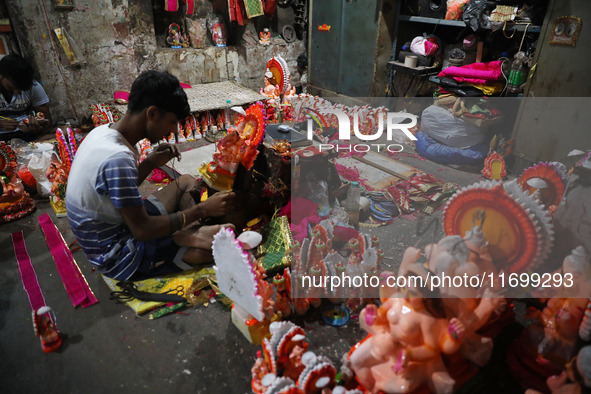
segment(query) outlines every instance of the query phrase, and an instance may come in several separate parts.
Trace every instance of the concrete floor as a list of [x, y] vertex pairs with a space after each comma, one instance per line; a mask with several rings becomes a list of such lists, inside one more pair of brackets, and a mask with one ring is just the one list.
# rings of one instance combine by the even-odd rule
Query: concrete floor
[[[47, 211], [69, 245], [74, 239], [66, 218], [56, 218], [47, 201], [40, 201], [34, 213], [17, 221], [0, 226], [0, 247], [2, 251], [0, 269], [0, 393], [127, 393], [138, 392], [171, 393], [250, 393], [250, 370], [260, 347], [250, 344], [231, 323], [230, 314], [219, 304], [189, 308], [153, 321], [146, 316], [136, 316], [131, 309], [110, 299], [110, 292], [100, 275], [92, 270], [84, 254], [79, 251], [73, 254], [99, 303], [85, 309], [73, 307], [66, 293], [37, 221], [39, 215]], [[57, 317], [57, 325], [66, 337], [62, 346], [56, 353], [44, 354], [33, 331], [27, 297], [22, 285], [10, 238], [11, 232], [24, 230], [27, 247], [47, 304], [53, 308]], [[339, 368], [341, 356], [366, 335], [354, 320], [344, 327], [336, 328], [324, 325], [317, 310], [293, 321], [305, 328], [311, 351], [329, 357]], [[379, 235], [388, 234], [394, 242], [382, 241], [389, 264], [396, 264], [407, 246], [418, 244], [421, 248], [434, 239], [430, 237], [419, 240], [415, 234], [417, 222], [397, 218], [391, 226], [367, 229], [366, 233]], [[512, 384], [501, 354], [461, 392], [498, 392], [516, 393], [524, 391]], [[431, 173], [440, 178], [464, 186], [479, 180], [479, 174], [460, 171], [411, 157], [403, 157], [401, 161]], [[511, 342], [514, 334], [499, 339], [500, 348]], [[444, 234], [440, 222], [436, 241]], [[431, 216], [441, 219], [441, 210]]]

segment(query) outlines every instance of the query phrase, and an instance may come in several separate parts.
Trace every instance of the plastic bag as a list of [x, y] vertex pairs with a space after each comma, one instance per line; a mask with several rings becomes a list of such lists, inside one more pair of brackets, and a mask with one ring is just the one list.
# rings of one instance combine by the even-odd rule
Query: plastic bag
[[310, 182], [309, 186], [309, 190], [310, 194], [308, 197], [310, 200], [318, 204], [318, 209], [317, 213], [322, 217], [327, 216], [330, 211], [329, 195], [328, 186], [327, 182], [323, 180], [319, 180]]
[[[13, 149], [17, 156], [17, 163], [20, 165], [24, 164], [26, 165], [31, 157], [32, 153], [36, 152], [38, 148], [37, 148], [36, 144], [22, 140], [17, 138], [12, 138], [9, 143], [10, 147]], [[51, 149], [53, 149], [53, 145], [51, 145]], [[42, 144], [45, 145], [50, 145], [48, 144]]]
[[418, 54], [424, 56], [434, 56], [440, 54], [440, 46], [437, 39], [435, 37], [419, 36], [413, 39], [411, 43], [410, 48], [413, 53]]
[[47, 179], [46, 173], [52, 161], [52, 156], [55, 154], [50, 150], [46, 150], [32, 155], [28, 163], [28, 168], [30, 172], [33, 176], [37, 182], [37, 190], [38, 194], [42, 197], [48, 197], [51, 193], [51, 189], [52, 183]]
[[427, 135], [419, 131], [416, 135], [417, 139], [416, 144], [416, 151], [422, 156], [437, 163], [444, 164], [471, 165], [481, 165], [487, 155], [489, 147], [488, 144], [483, 143], [464, 149], [451, 147], [438, 143]]
[[490, 22], [488, 16], [491, 8], [488, 0], [470, 0], [464, 8], [464, 11], [462, 15], [462, 20], [474, 31], [481, 29], [486, 29], [490, 28]]
[[487, 141], [488, 137], [486, 132], [480, 128], [469, 124], [461, 118], [457, 118], [448, 110], [444, 108], [432, 105], [428, 107], [423, 111], [421, 119], [421, 131], [438, 142], [454, 148], [463, 148]]
[[207, 26], [211, 35], [212, 41], [217, 47], [226, 47], [226, 33], [225, 26], [219, 16], [215, 16], [207, 20]]
[[207, 38], [207, 23], [205, 19], [194, 19], [186, 18], [186, 24], [188, 31], [190, 42], [191, 47], [196, 48], [204, 48]]
[[445, 19], [448, 20], [460, 20], [466, 4], [470, 0], [447, 0], [447, 9]]

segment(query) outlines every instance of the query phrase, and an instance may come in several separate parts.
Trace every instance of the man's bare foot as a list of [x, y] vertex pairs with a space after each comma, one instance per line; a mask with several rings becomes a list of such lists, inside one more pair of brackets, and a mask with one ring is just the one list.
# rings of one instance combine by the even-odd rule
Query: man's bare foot
[[200, 249], [208, 251], [212, 251], [213, 236], [219, 232], [223, 228], [231, 228], [233, 231], [236, 227], [232, 224], [224, 224], [222, 225], [202, 226], [198, 228], [194, 227], [190, 229], [178, 231], [174, 234], [174, 241], [177, 245]]
[[193, 248], [188, 248], [184, 254], [182, 258], [184, 262], [193, 266], [196, 266], [211, 263], [214, 261], [213, 255], [211, 251], [201, 249]]

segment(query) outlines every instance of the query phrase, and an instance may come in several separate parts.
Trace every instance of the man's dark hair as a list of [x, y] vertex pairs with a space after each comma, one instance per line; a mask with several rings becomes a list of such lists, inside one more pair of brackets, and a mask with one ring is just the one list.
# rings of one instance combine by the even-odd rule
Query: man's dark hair
[[0, 74], [5, 78], [9, 79], [15, 86], [17, 88], [21, 90], [28, 90], [32, 87], [34, 76], [34, 70], [31, 64], [22, 57], [16, 54], [10, 54], [3, 57], [0, 61]]
[[143, 73], [133, 82], [128, 100], [128, 110], [132, 113], [138, 113], [153, 105], [159, 108], [162, 113], [170, 112], [175, 114], [179, 120], [185, 119], [190, 113], [190, 108], [187, 97], [177, 78], [167, 73], [156, 71], [148, 71]]
[[303, 53], [299, 55], [297, 59], [297, 67], [301, 68], [301, 70], [305, 70], [307, 67], [308, 59], [305, 53]]

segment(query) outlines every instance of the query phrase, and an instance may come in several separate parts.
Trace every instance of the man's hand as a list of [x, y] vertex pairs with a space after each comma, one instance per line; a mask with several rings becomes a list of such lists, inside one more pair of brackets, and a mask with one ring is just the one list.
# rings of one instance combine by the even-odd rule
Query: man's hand
[[19, 126], [19, 122], [13, 119], [0, 119], [0, 128], [4, 130], [10, 130], [10, 131], [14, 130]]
[[48, 125], [49, 121], [46, 119], [39, 119], [35, 116], [29, 115], [27, 119], [19, 124], [19, 129], [23, 131], [27, 131], [36, 134], [43, 130]]
[[139, 183], [143, 182], [153, 169], [158, 168], [164, 165], [172, 159], [176, 157], [180, 160], [181, 155], [176, 145], [172, 145], [167, 143], [163, 143], [158, 145], [154, 151], [147, 156], [147, 158], [140, 163], [138, 169], [138, 181]]
[[216, 193], [211, 196], [205, 201], [197, 205], [198, 207], [202, 209], [207, 217], [217, 217], [226, 215], [230, 211], [235, 208], [235, 192], [222, 191]]
[[176, 157], [180, 162], [181, 154], [176, 145], [165, 143], [163, 143], [158, 145], [156, 149], [147, 157], [152, 163], [156, 167], [161, 167], [172, 159]]

